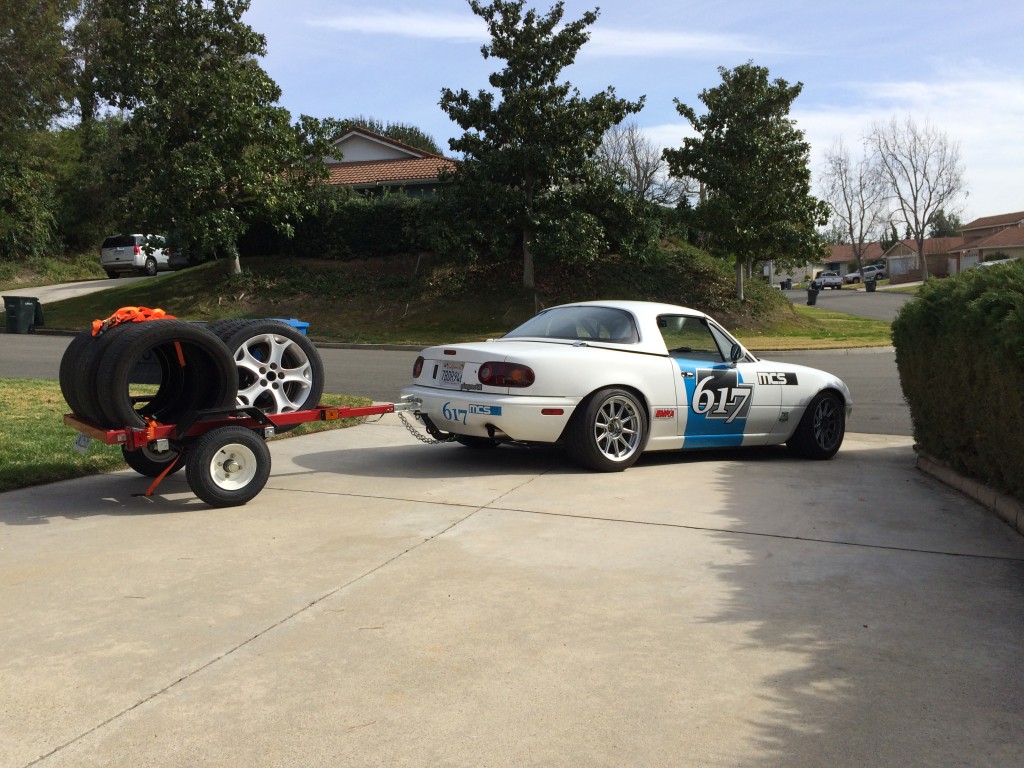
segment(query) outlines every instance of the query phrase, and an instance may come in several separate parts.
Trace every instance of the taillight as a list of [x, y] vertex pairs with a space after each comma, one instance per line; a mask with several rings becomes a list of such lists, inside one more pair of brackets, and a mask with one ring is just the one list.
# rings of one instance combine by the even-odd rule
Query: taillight
[[535, 380], [535, 375], [533, 370], [525, 365], [501, 362], [488, 362], [481, 366], [478, 373], [478, 377], [481, 384], [498, 387], [508, 387], [523, 388], [531, 386]]
[[414, 379], [419, 377], [422, 371], [424, 363], [424, 358], [420, 355], [416, 360], [413, 367], [413, 377]]
[[134, 248], [134, 253], [136, 256], [141, 254], [141, 249], [139, 245], [135, 245]]

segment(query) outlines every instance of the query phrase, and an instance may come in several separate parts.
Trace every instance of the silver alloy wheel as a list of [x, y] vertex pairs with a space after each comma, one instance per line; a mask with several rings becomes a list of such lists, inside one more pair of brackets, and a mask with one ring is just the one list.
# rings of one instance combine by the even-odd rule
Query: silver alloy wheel
[[643, 434], [643, 418], [632, 399], [616, 394], [601, 403], [596, 415], [593, 428], [598, 449], [609, 461], [620, 462], [626, 460], [639, 450]]
[[263, 333], [251, 337], [241, 344], [235, 352], [235, 360], [239, 375], [238, 404], [246, 406], [255, 406], [271, 413], [286, 413], [298, 410], [306, 403], [307, 397], [313, 385], [313, 372], [310, 360], [300, 345], [285, 336], [273, 333]]
[[824, 397], [818, 404], [813, 415], [813, 433], [816, 444], [822, 449], [829, 452], [844, 435], [844, 421], [841, 404], [833, 397]]
[[239, 443], [228, 443], [218, 449], [211, 459], [209, 467], [210, 478], [215, 485], [225, 491], [236, 491], [245, 488], [257, 474], [258, 460], [252, 449]]

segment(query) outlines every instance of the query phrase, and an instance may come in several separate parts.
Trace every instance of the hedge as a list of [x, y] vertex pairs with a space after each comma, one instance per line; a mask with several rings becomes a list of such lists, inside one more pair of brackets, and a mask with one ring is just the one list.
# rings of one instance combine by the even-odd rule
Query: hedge
[[901, 384], [910, 407], [915, 439], [921, 451], [963, 473], [1024, 501], [1024, 259], [1010, 264], [976, 269], [946, 279], [926, 282], [915, 300], [905, 305], [893, 323], [893, 337]]
[[370, 197], [339, 191], [325, 196], [316, 212], [308, 215], [295, 227], [294, 237], [281, 243], [288, 255], [332, 259], [352, 259], [372, 257], [383, 257], [431, 249], [431, 222], [436, 216], [438, 202], [431, 197], [411, 197], [401, 193], [388, 194], [381, 197]]

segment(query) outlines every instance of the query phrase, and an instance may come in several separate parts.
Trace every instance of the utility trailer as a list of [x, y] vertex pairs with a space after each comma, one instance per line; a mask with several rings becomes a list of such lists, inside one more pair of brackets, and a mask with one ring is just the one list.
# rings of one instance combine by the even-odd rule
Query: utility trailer
[[271, 456], [266, 440], [283, 428], [309, 422], [376, 416], [414, 409], [418, 404], [414, 401], [354, 407], [319, 405], [315, 408], [268, 415], [256, 407], [237, 407], [194, 411], [177, 424], [151, 423], [144, 427], [105, 428], [96, 426], [73, 413], [64, 415], [63, 423], [79, 432], [78, 447], [87, 446], [89, 439], [95, 439], [107, 445], [120, 445], [126, 461], [136, 472], [154, 479], [144, 495], [151, 496], [164, 478], [184, 466], [189, 487], [195, 495], [215, 508], [243, 505], [258, 495], [265, 485], [271, 471]]

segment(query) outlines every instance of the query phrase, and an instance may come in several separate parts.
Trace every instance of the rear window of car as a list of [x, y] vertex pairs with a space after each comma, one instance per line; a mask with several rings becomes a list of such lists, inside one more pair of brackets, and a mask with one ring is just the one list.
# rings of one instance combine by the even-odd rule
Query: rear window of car
[[119, 235], [107, 237], [104, 241], [101, 248], [107, 248], [128, 247], [136, 245], [136, 238], [131, 235]]
[[543, 312], [507, 334], [505, 338], [527, 337], [609, 342], [609, 343], [634, 344], [639, 343], [639, 336], [632, 315], [623, 310], [607, 307], [587, 307], [578, 306], [556, 308]]

